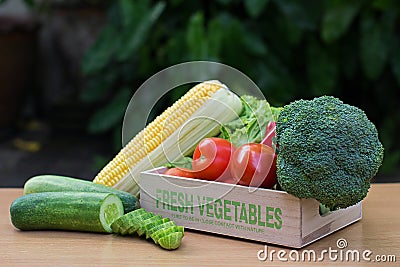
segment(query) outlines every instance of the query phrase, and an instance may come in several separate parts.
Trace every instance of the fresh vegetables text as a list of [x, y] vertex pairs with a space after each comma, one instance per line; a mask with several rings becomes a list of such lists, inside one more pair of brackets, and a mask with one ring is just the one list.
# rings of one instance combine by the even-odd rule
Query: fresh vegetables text
[[192, 195], [182, 192], [169, 191], [164, 189], [156, 189], [156, 208], [162, 210], [168, 210], [175, 214], [193, 214], [197, 211], [196, 217], [210, 218], [221, 221], [230, 222], [237, 222], [269, 228], [281, 229], [282, 225], [282, 209], [271, 205], [258, 205], [251, 203], [240, 202], [235, 200], [219, 198], [215, 199], [209, 196]]

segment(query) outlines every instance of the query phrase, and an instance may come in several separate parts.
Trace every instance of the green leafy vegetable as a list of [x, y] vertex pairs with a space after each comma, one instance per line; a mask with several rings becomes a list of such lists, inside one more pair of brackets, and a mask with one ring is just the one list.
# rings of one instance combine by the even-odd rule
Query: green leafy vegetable
[[275, 120], [276, 122], [280, 113], [283, 109], [282, 107], [272, 107], [271, 105], [270, 109], [271, 107], [271, 110], [274, 122]]
[[269, 103], [265, 100], [260, 100], [252, 96], [245, 95], [241, 97], [243, 106], [243, 110], [238, 119], [235, 120], [221, 126], [221, 132], [220, 137], [228, 140], [237, 147], [247, 143], [255, 142], [260, 143], [265, 135], [266, 130], [266, 126], [268, 122], [273, 120], [273, 115], [270, 108]]

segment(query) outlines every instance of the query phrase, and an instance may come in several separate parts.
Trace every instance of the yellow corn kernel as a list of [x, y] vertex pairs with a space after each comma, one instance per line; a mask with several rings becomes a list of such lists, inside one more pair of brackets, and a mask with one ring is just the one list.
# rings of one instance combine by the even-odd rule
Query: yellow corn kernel
[[217, 81], [209, 81], [198, 84], [194, 87], [160, 115], [132, 139], [129, 142], [96, 176], [93, 182], [103, 184], [109, 186], [113, 186], [128, 174], [130, 168], [132, 168], [163, 142], [167, 138], [189, 119], [192, 114], [198, 109], [217, 91], [222, 88], [223, 85]]

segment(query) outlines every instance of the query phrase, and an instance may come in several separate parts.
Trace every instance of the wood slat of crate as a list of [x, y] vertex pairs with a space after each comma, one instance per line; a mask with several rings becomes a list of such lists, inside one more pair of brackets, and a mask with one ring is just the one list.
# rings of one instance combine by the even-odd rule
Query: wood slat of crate
[[332, 212], [325, 216], [319, 216], [319, 203], [312, 199], [300, 199], [282, 191], [252, 188], [236, 185], [163, 175], [165, 168], [158, 168], [141, 173], [141, 187], [140, 198], [141, 206], [149, 211], [168, 217], [187, 228], [236, 237], [296, 248], [302, 247], [354, 222], [361, 219], [361, 203], [345, 209]]

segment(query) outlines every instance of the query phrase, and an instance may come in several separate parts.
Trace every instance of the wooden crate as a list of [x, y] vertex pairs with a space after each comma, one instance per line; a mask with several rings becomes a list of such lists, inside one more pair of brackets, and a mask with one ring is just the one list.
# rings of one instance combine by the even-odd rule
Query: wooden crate
[[147, 210], [170, 218], [178, 224], [187, 228], [274, 244], [295, 248], [301, 248], [348, 225], [361, 219], [362, 215], [362, 206], [361, 202], [356, 205], [320, 216], [319, 211], [319, 203], [312, 199], [300, 199], [282, 191], [252, 188], [236, 185], [162, 175], [166, 168], [158, 168], [141, 173], [141, 185], [140, 200], [141, 206]]

